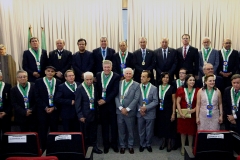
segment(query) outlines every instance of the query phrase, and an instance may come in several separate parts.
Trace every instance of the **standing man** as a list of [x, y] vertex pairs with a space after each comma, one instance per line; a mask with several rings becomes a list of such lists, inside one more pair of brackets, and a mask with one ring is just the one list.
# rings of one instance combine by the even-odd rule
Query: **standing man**
[[[118, 131], [120, 147], [121, 147], [120, 152], [122, 154], [126, 153], [125, 152], [126, 147], [128, 146], [129, 152], [130, 154], [134, 154], [133, 143], [134, 145], [134, 130], [137, 107], [141, 93], [139, 85], [140, 84], [134, 81], [133, 80], [133, 70], [130, 68], [126, 68], [123, 73], [124, 73], [125, 80], [120, 81], [119, 84], [119, 92], [115, 99], [116, 105], [117, 120], [118, 126]], [[125, 142], [127, 133], [128, 135], [127, 143]]]
[[233, 130], [240, 134], [240, 111], [239, 107], [240, 103], [240, 75], [238, 74], [236, 74], [232, 76], [231, 79], [232, 86], [227, 87], [225, 90], [223, 98], [223, 102], [224, 112], [227, 119], [225, 123], [225, 128], [228, 130]]
[[30, 132], [28, 131], [36, 132], [37, 130], [37, 122], [35, 94], [35, 87], [33, 83], [28, 82], [28, 76], [26, 71], [20, 70], [18, 71], [17, 72], [17, 80], [18, 82], [17, 86], [13, 87], [11, 90], [11, 99], [12, 105], [14, 109], [14, 120], [20, 127], [20, 131], [23, 132]]
[[75, 93], [77, 86], [78, 88], [79, 83], [74, 81], [75, 80], [75, 76], [73, 71], [71, 70], [67, 70], [64, 74], [64, 76], [66, 80], [64, 84], [59, 85], [58, 90], [56, 93], [55, 100], [61, 107], [61, 111], [60, 115], [62, 120], [62, 123], [64, 132], [76, 132], [80, 130], [79, 123], [76, 112], [75, 107]]
[[133, 56], [133, 54], [132, 53], [127, 51], [127, 46], [126, 41], [121, 41], [119, 44], [120, 51], [119, 52], [114, 54], [113, 65], [113, 71], [120, 75], [122, 80], [124, 78], [123, 73], [123, 69], [127, 68], [128, 67], [134, 69]]
[[64, 49], [65, 43], [63, 39], [57, 39], [56, 41], [56, 45], [57, 49], [50, 52], [49, 55], [49, 65], [55, 67], [56, 69], [56, 73], [55, 77], [63, 82], [65, 81], [64, 75], [63, 75], [67, 70], [71, 68], [72, 58], [72, 52], [69, 51]]
[[223, 81], [223, 87], [224, 89], [229, 86], [231, 86], [231, 76], [237, 72], [239, 68], [239, 60], [238, 51], [235, 50], [231, 48], [231, 40], [229, 39], [224, 39], [223, 44], [223, 48], [217, 52], [219, 52], [219, 63], [218, 72], [221, 77], [222, 75]]
[[95, 77], [97, 73], [102, 71], [102, 61], [104, 60], [108, 60], [113, 61], [113, 58], [115, 51], [114, 49], [107, 47], [108, 46], [108, 42], [107, 37], [101, 37], [100, 39], [100, 43], [101, 47], [94, 49], [93, 51], [94, 67], [93, 66], [94, 75]]
[[[161, 43], [161, 48], [155, 50], [156, 64], [156, 79], [159, 80], [161, 79], [161, 73], [164, 72], [168, 72], [170, 75], [170, 82], [174, 80], [174, 75], [177, 64], [177, 53], [175, 49], [168, 47], [169, 41], [169, 39], [167, 38], [162, 38]], [[158, 83], [159, 82], [155, 83], [158, 84]]]
[[84, 80], [83, 74], [88, 71], [92, 71], [93, 64], [93, 60], [92, 53], [86, 50], [86, 47], [87, 43], [85, 39], [81, 38], [80, 38], [77, 43], [79, 50], [79, 51], [75, 53], [72, 57], [72, 65], [73, 69], [75, 72], [76, 81], [79, 82], [83, 82]]
[[[194, 75], [196, 79], [198, 79], [199, 61], [199, 56], [198, 49], [193, 47], [189, 45], [190, 41], [190, 35], [188, 34], [183, 34], [182, 37], [182, 42], [183, 46], [177, 49], [178, 64], [176, 69], [176, 73], [178, 73], [179, 73], [180, 68], [186, 68], [188, 72], [188, 74], [192, 74]], [[176, 74], [177, 79], [178, 77], [179, 79], [178, 74]]]
[[57, 92], [57, 88], [61, 82], [61, 81], [55, 78], [54, 77], [56, 69], [52, 66], [47, 66], [45, 70], [45, 72], [46, 76], [37, 80], [36, 79], [35, 88], [35, 94], [37, 105], [37, 110], [39, 126], [39, 135], [42, 149], [43, 153], [46, 148], [46, 144], [48, 131], [49, 127], [51, 132], [56, 132], [58, 127], [58, 113], [57, 108], [58, 108], [54, 100], [55, 93]]
[[75, 102], [75, 106], [78, 118], [80, 122], [83, 129], [85, 141], [87, 146], [93, 146], [93, 152], [98, 154], [102, 154], [102, 151], [98, 149], [97, 144], [97, 91], [96, 87], [93, 83], [93, 73], [91, 72], [85, 72], [84, 75], [84, 82], [80, 84], [76, 91]]
[[140, 83], [141, 74], [143, 70], [149, 70], [152, 74], [150, 82], [153, 84], [155, 84], [154, 81], [153, 69], [155, 68], [155, 56], [154, 51], [151, 50], [146, 48], [147, 43], [147, 39], [145, 37], [141, 37], [139, 40], [140, 49], [137, 50], [133, 52], [134, 58], [134, 66], [135, 70], [134, 77], [134, 81]]
[[24, 51], [23, 55], [22, 66], [23, 70], [25, 70], [28, 74], [28, 81], [31, 82], [35, 82], [35, 80], [44, 76], [44, 72], [45, 68], [46, 67], [48, 62], [47, 51], [39, 47], [39, 39], [36, 37], [31, 37], [30, 40], [31, 49], [30, 47], [29, 49]]
[[[110, 145], [114, 151], [115, 152], [119, 152], [118, 148], [118, 144], [117, 140], [118, 136], [117, 127], [117, 119], [115, 101], [114, 101], [116, 96], [117, 96], [119, 89], [119, 83], [120, 79], [119, 75], [113, 72], [112, 71], [112, 62], [108, 60], [104, 60], [102, 65], [103, 67], [103, 71], [96, 74], [97, 81], [97, 85], [98, 99], [97, 97], [99, 107], [100, 117], [102, 125], [102, 132], [104, 149], [104, 153], [108, 153], [109, 151]], [[109, 138], [109, 126], [111, 129], [111, 141]]]
[[154, 131], [154, 121], [156, 117], [156, 107], [158, 104], [158, 97], [157, 88], [150, 83], [150, 79], [151, 75], [150, 71], [143, 71], [141, 75], [141, 83], [140, 85], [141, 95], [139, 99], [137, 116], [138, 118], [138, 129], [140, 140], [140, 147], [138, 151], [143, 152], [145, 147], [150, 152], [152, 152], [151, 144]]
[[10, 84], [3, 82], [2, 72], [0, 70], [0, 140], [1, 142], [2, 135], [6, 132], [12, 131], [11, 130], [11, 119], [12, 113], [11, 115], [12, 109], [10, 101], [10, 94], [11, 84]]
[[182, 84], [184, 84], [187, 73], [187, 70], [184, 68], [180, 68], [179, 73], [178, 75], [179, 79], [177, 79], [172, 82], [172, 86], [176, 87], [174, 88], [176, 89], [182, 86], [184, 85]]
[[219, 55], [218, 51], [210, 47], [211, 42], [210, 38], [206, 37], [202, 40], [202, 43], [203, 47], [201, 51], [199, 51], [199, 79], [203, 77], [205, 75], [203, 71], [203, 66], [207, 63], [209, 63], [213, 65], [213, 70], [214, 68], [213, 72], [216, 76], [217, 72], [217, 71], [219, 64]]

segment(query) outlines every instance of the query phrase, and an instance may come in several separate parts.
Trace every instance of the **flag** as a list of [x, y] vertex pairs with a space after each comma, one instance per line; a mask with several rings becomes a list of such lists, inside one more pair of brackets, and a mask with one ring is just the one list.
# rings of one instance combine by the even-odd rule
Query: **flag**
[[41, 48], [45, 50], [46, 50], [46, 41], [44, 29], [45, 28], [41, 27], [42, 31], [41, 36]]
[[32, 28], [30, 24], [28, 31], [28, 48], [32, 47], [31, 46], [30, 43], [30, 39], [32, 36]]

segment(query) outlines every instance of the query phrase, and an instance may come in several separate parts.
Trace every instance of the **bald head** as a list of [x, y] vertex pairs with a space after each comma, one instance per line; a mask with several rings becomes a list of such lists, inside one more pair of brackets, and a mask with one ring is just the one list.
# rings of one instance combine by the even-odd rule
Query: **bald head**
[[223, 47], [227, 50], [231, 49], [231, 40], [229, 38], [225, 38], [227, 39], [224, 39], [223, 43]]
[[162, 38], [161, 43], [160, 43], [162, 48], [164, 49], [168, 48], [169, 40], [168, 38]]
[[60, 51], [63, 49], [65, 45], [65, 41], [62, 39], [58, 39], [57, 38], [56, 43], [57, 50], [61, 50]]
[[205, 49], [208, 49], [210, 47], [211, 41], [209, 37], [204, 37], [202, 41], [202, 44]]
[[146, 48], [147, 43], [147, 39], [145, 37], [141, 37], [140, 39], [139, 37], [139, 43], [141, 48], [144, 49]]

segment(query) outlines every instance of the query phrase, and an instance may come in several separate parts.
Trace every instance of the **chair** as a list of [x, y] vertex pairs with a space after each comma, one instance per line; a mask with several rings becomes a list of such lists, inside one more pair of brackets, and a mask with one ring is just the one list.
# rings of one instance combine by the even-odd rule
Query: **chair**
[[54, 156], [58, 157], [59, 160], [92, 160], [93, 158], [93, 151], [92, 153], [93, 147], [89, 147], [87, 151], [87, 153], [85, 153], [84, 141], [83, 134], [80, 132], [50, 132], [48, 136], [47, 143], [46, 152], [46, 156]]
[[55, 156], [44, 156], [42, 157], [10, 157], [5, 160], [57, 160], [59, 159]]
[[35, 157], [43, 155], [42, 154], [42, 150], [41, 152], [38, 134], [34, 132], [7, 132], [3, 135], [2, 140], [2, 144], [1, 157], [6, 159], [8, 157], [24, 156], [25, 157]]

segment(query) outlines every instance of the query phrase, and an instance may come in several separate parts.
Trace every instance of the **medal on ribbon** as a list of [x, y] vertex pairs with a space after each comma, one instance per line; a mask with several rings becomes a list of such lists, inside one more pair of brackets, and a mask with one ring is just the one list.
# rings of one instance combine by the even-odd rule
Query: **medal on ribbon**
[[187, 103], [187, 107], [186, 105], [187, 109], [191, 110], [192, 108], [192, 104], [195, 92], [195, 88], [194, 87], [190, 93], [188, 90], [188, 88], [184, 88], [185, 95], [185, 99]]
[[165, 87], [165, 88], [161, 85], [159, 85], [159, 92], [160, 106], [159, 110], [164, 110], [164, 101], [165, 95], [168, 90], [170, 87], [171, 86], [167, 84]]
[[208, 105], [206, 106], [207, 110], [207, 116], [208, 118], [212, 118], [212, 113], [213, 107], [212, 103], [213, 105], [213, 97], [215, 94], [216, 93], [214, 89], [211, 89], [210, 91], [207, 89], [206, 88], [205, 94], [207, 98]]
[[106, 97], [106, 90], [109, 83], [113, 76], [113, 72], [111, 71], [109, 75], [107, 76], [109, 77], [105, 77], [104, 71], [102, 71], [101, 75], [102, 89], [102, 97], [105, 101]]
[[68, 89], [72, 92], [75, 92], [77, 88], [77, 86], [75, 82], [72, 83], [74, 84], [70, 84], [70, 83], [66, 81], [65, 84]]
[[204, 64], [207, 63], [211, 52], [212, 52], [212, 48], [208, 48], [206, 53], [206, 49], [204, 47], [202, 50], [202, 56]]
[[132, 78], [129, 82], [127, 82], [124, 80], [122, 80], [121, 87], [121, 95], [120, 98], [121, 96], [120, 101], [121, 106], [125, 105], [124, 104], [124, 98], [128, 92], [128, 91], [130, 87], [133, 83], [133, 82]]
[[222, 48], [221, 52], [223, 59], [223, 72], [226, 72], [224, 73], [228, 72], [228, 61], [229, 57], [231, 54], [233, 50], [232, 48], [227, 55], [226, 51], [223, 49]]
[[34, 51], [32, 48], [29, 48], [29, 50], [35, 59], [37, 67], [38, 72], [42, 71], [41, 70], [40, 61], [41, 53], [42, 49], [40, 48], [39, 47], [38, 52]]
[[90, 110], [94, 110], [95, 109], [94, 104], [94, 85], [93, 84], [90, 86], [89, 86], [84, 82], [83, 81], [82, 85], [88, 96], [89, 100], [89, 102]]
[[146, 106], [148, 103], [148, 98], [151, 87], [151, 83], [148, 83], [146, 86], [145, 90], [142, 83], [141, 85], [140, 83], [140, 87], [142, 95], [142, 100], [143, 98], [142, 102], [142, 106]]
[[24, 90], [23, 86], [22, 88], [22, 84], [21, 86], [18, 82], [17, 87], [18, 89], [21, 94], [22, 94], [25, 107], [25, 109], [29, 109], [29, 98], [28, 97], [31, 85], [30, 86], [30, 82], [27, 82]]
[[233, 86], [230, 91], [231, 93], [231, 98], [232, 108], [232, 112], [233, 116], [236, 116], [236, 112], [238, 111], [239, 107], [240, 95], [239, 90], [236, 94], [235, 92]]
[[2, 97], [3, 91], [5, 84], [4, 82], [0, 82], [0, 108], [2, 108], [3, 104], [3, 95]]
[[119, 50], [119, 55], [121, 64], [120, 64], [122, 76], [123, 76], [123, 69], [127, 68], [126, 67], [126, 61], [128, 54], [127, 50], [123, 56]]
[[48, 92], [49, 106], [52, 107], [54, 106], [54, 102], [53, 99], [55, 92], [56, 79], [54, 78], [51, 79], [52, 84], [50, 87], [50, 83], [46, 77], [45, 78], [44, 76], [43, 81], [46, 87]]

